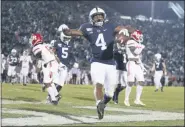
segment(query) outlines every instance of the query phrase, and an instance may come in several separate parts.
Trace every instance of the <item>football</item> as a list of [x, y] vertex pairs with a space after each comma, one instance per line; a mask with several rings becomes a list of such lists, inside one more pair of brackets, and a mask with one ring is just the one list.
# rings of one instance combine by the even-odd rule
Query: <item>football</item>
[[115, 39], [116, 43], [120, 43], [124, 44], [131, 38], [127, 36], [126, 37], [123, 33], [119, 33], [119, 32], [115, 35]]

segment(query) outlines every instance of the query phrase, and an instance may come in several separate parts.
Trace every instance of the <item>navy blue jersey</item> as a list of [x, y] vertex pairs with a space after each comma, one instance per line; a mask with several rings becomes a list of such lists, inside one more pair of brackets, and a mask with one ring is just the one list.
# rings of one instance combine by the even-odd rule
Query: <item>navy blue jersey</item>
[[163, 69], [163, 65], [161, 64], [165, 61], [161, 60], [159, 62], [155, 62], [155, 67], [156, 71], [162, 71]]
[[114, 52], [114, 58], [116, 62], [116, 69], [118, 70], [127, 71], [126, 68], [126, 64], [128, 60], [127, 59], [126, 54], [121, 54], [117, 52]]
[[18, 56], [16, 56], [18, 55], [14, 56], [10, 54], [8, 57], [8, 61], [9, 65], [13, 66], [17, 66], [19, 61], [18, 60]]
[[99, 62], [109, 64], [115, 64], [115, 62], [113, 58], [113, 50], [114, 38], [114, 34], [115, 26], [107, 21], [107, 22], [104, 23], [102, 27], [95, 26], [89, 23], [84, 23], [86, 24], [81, 25], [80, 30], [82, 31], [83, 35], [90, 43], [90, 44], [92, 51], [93, 59], [92, 57], [92, 62]]
[[60, 41], [56, 41], [58, 42], [55, 42], [54, 47], [56, 51], [57, 56], [60, 60], [62, 64], [63, 63], [65, 66], [69, 67], [70, 63], [70, 51], [72, 47], [70, 44], [70, 42], [68, 45]]

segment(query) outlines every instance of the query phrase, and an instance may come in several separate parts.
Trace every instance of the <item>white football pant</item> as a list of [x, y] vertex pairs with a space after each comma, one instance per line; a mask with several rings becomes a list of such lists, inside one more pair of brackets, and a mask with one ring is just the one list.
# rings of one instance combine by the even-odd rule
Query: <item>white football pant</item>
[[116, 82], [117, 84], [116, 78], [117, 80], [116, 75], [117, 77], [116, 70], [116, 66], [114, 65], [110, 65], [97, 62], [93, 62], [92, 64], [91, 62], [91, 75], [93, 83], [95, 86], [98, 82], [99, 83], [103, 85], [105, 90], [105, 94], [110, 97], [113, 97], [115, 89], [117, 85]]
[[10, 65], [9, 64], [8, 69], [7, 75], [10, 76], [15, 77], [16, 73], [16, 66], [12, 66]]
[[127, 72], [128, 80], [127, 78], [128, 82], [135, 82], [135, 77], [137, 81], [143, 81], [144, 83], [144, 74], [142, 69], [140, 65], [135, 63], [135, 61], [128, 61], [126, 66], [127, 68]]
[[126, 71], [118, 70], [117, 71], [117, 76], [118, 80], [117, 78], [118, 83], [116, 84], [121, 84], [121, 86], [127, 86], [127, 72]]
[[59, 85], [62, 86], [63, 86], [66, 80], [67, 80], [68, 70], [67, 72], [67, 67], [63, 67], [65, 68], [59, 68]]
[[154, 83], [156, 87], [156, 89], [158, 89], [162, 87], [161, 80], [161, 79], [163, 75], [163, 71], [162, 70], [160, 71], [155, 71], [154, 76]]
[[58, 84], [59, 84], [59, 78], [58, 67], [59, 65], [57, 61], [51, 61], [45, 65], [47, 66], [45, 68], [44, 66], [42, 67], [43, 73], [43, 83], [53, 83], [51, 82]]

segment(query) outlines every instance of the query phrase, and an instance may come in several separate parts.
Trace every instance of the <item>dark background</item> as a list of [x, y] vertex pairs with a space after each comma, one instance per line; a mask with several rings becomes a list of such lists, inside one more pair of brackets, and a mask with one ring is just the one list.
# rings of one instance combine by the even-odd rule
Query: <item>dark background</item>
[[[151, 1], [100, 1], [106, 4], [112, 8], [113, 8], [122, 14], [126, 16], [130, 16], [132, 17], [140, 14], [145, 16], [149, 18], [151, 17]], [[178, 19], [178, 17], [173, 11], [171, 8], [168, 8], [168, 2], [170, 1], [155, 1], [154, 11], [154, 18], [161, 19]], [[174, 2], [178, 2], [184, 10], [184, 1], [171, 1]]]

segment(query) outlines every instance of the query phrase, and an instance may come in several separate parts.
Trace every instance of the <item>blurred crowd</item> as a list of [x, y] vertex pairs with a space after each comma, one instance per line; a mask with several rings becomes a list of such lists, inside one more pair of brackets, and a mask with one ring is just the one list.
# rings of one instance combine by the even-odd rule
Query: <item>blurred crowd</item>
[[[29, 38], [32, 32], [38, 32], [42, 34], [45, 42], [49, 42], [58, 38], [57, 32], [57, 28], [63, 23], [67, 24], [71, 28], [79, 28], [80, 25], [88, 21], [88, 16], [91, 9], [97, 5], [104, 9], [110, 21], [111, 21], [118, 25], [130, 25], [141, 30], [144, 34], [144, 45], [146, 45], [146, 49], [143, 54], [143, 61], [147, 66], [151, 66], [153, 57], [157, 53], [161, 53], [166, 62], [168, 74], [168, 76], [174, 77], [175, 75], [176, 79], [184, 80], [184, 23], [181, 21], [179, 21], [160, 23], [149, 21], [141, 21], [134, 18], [134, 17], [130, 20], [125, 20], [120, 18], [121, 14], [101, 2], [95, 1], [35, 1], [2, 1], [1, 21], [2, 25], [1, 30], [1, 45], [2, 53], [6, 56], [9, 54], [12, 48], [16, 48], [21, 54], [24, 49], [29, 47]], [[74, 38], [73, 56], [76, 62], [80, 63], [80, 67], [88, 68], [91, 55], [91, 51], [89, 47], [89, 43], [86, 43], [86, 40], [79, 38]]]

